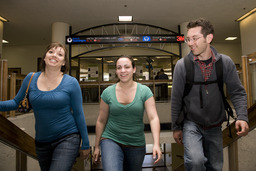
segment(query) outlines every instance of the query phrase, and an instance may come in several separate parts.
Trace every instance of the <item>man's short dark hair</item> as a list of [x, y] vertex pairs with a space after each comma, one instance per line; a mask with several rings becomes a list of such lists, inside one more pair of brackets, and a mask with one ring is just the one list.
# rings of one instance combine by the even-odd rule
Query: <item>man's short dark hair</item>
[[188, 30], [195, 27], [199, 27], [198, 26], [202, 28], [201, 32], [203, 35], [205, 37], [210, 34], [214, 34], [214, 30], [213, 25], [210, 23], [211, 22], [203, 18], [200, 18], [189, 22], [187, 26], [187, 28]]

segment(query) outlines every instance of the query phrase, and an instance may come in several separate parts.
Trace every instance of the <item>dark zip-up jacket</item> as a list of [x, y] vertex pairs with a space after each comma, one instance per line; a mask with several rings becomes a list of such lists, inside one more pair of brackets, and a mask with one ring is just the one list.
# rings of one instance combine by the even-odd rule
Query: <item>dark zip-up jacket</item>
[[[204, 85], [194, 85], [188, 95], [184, 99], [185, 106], [187, 111], [186, 118], [187, 119], [205, 127], [208, 127], [219, 124], [227, 120], [223, 102], [222, 100], [222, 96], [219, 90], [218, 83], [213, 83], [206, 86]], [[231, 101], [235, 109], [237, 116], [237, 120], [243, 120], [248, 122], [247, 105], [247, 96], [244, 88], [238, 76], [237, 70], [235, 65], [230, 57], [226, 55], [217, 53], [216, 49], [211, 47], [212, 52], [214, 53], [216, 58], [216, 62], [222, 58], [223, 62], [223, 81], [226, 85]], [[181, 112], [182, 108], [182, 98], [186, 81], [186, 71], [184, 63], [184, 58], [181, 58], [176, 64], [174, 71], [171, 100], [171, 106], [172, 124], [173, 130], [178, 130], [182, 129], [181, 126], [176, 124], [176, 122]], [[194, 81], [200, 82], [204, 82], [203, 76], [198, 63], [193, 61], [193, 54], [191, 51], [188, 55], [190, 59], [194, 62], [194, 66], [195, 72]], [[214, 63], [212, 72], [210, 77], [208, 81], [212, 81], [217, 80], [217, 77]], [[199, 92], [200, 86], [202, 86], [202, 98], [203, 106], [200, 106], [200, 101]]]

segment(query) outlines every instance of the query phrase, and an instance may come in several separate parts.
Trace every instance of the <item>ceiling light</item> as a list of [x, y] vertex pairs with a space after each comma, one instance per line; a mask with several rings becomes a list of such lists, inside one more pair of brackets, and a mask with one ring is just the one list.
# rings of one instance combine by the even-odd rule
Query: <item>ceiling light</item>
[[0, 21], [7, 22], [8, 20], [1, 16], [0, 17]]
[[105, 61], [108, 63], [113, 63], [115, 62], [111, 60], [109, 61]]
[[228, 37], [224, 40], [233, 40], [237, 39], [237, 37]]
[[2, 43], [10, 43], [8, 41], [4, 40], [2, 40]]
[[118, 19], [118, 21], [132, 21], [132, 18], [134, 17], [130, 16], [119, 16]]
[[235, 21], [240, 22], [241, 21], [255, 12], [256, 12], [256, 8], [254, 8], [242, 16], [235, 20]]

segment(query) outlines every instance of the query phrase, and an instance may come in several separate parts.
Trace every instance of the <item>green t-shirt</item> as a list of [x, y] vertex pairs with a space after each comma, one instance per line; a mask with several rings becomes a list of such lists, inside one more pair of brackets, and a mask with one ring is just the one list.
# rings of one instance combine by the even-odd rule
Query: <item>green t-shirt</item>
[[101, 96], [102, 100], [109, 105], [109, 117], [104, 131], [102, 135], [103, 138], [108, 138], [112, 140], [125, 145], [138, 146], [144, 146], [145, 144], [144, 125], [143, 121], [144, 109], [144, 104], [146, 100], [153, 96], [153, 94], [150, 89], [146, 86], [139, 83], [137, 83], [136, 95], [133, 101], [129, 104], [125, 105], [121, 104], [117, 101], [116, 94], [116, 84], [110, 86], [106, 88], [103, 92]]

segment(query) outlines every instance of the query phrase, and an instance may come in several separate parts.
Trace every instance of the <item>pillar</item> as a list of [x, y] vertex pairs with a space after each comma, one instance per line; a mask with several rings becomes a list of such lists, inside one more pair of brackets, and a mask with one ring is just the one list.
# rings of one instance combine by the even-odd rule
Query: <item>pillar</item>
[[[185, 57], [189, 52], [190, 54], [190, 49], [186, 43], [182, 43], [181, 46], [182, 53], [182, 57]], [[185, 23], [180, 24], [180, 28], [181, 34], [183, 34], [186, 40], [187, 34], [187, 26], [188, 22], [183, 22]]]
[[52, 42], [57, 42], [61, 43], [65, 45], [66, 40], [65, 39], [67, 35], [68, 37], [69, 33], [69, 24], [61, 22], [56, 22], [52, 24]]

